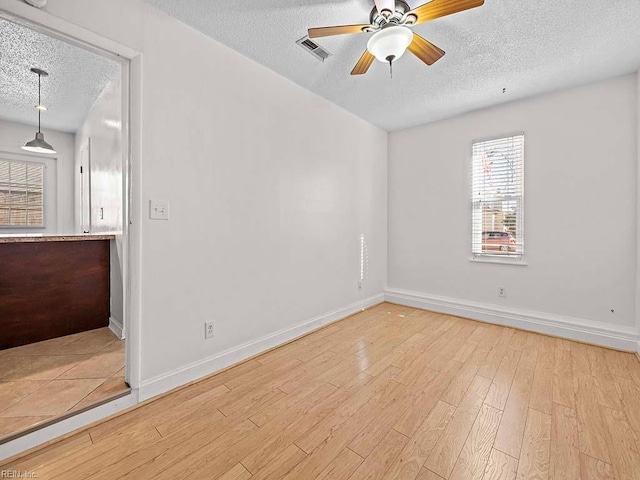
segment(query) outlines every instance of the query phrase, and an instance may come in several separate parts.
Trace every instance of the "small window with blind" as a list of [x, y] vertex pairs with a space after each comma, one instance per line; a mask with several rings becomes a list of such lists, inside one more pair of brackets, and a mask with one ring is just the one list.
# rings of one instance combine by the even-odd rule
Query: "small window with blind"
[[0, 159], [0, 228], [5, 227], [44, 227], [44, 204], [43, 200], [44, 188], [44, 164], [38, 163], [12, 161]]
[[474, 259], [510, 262], [521, 262], [524, 254], [524, 225], [523, 221], [524, 187], [524, 134], [520, 133], [510, 136], [481, 141], [474, 141], [472, 148], [472, 253]]

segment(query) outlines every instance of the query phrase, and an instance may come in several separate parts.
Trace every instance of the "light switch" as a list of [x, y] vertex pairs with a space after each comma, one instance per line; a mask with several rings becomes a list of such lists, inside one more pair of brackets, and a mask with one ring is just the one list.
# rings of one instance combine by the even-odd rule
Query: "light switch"
[[169, 205], [168, 201], [164, 200], [150, 200], [150, 209], [149, 218], [155, 220], [169, 220]]

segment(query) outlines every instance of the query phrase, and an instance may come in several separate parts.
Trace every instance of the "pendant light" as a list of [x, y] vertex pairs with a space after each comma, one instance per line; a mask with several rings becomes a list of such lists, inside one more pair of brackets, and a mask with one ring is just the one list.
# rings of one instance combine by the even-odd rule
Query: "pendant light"
[[41, 111], [46, 109], [41, 102], [41, 76], [49, 76], [46, 71], [36, 68], [31, 68], [31, 72], [38, 74], [38, 104], [36, 108], [38, 111], [38, 130], [35, 135], [35, 139], [26, 143], [22, 148], [23, 149], [32, 152], [38, 153], [55, 154], [56, 152], [51, 145], [44, 140], [44, 135], [41, 131]]

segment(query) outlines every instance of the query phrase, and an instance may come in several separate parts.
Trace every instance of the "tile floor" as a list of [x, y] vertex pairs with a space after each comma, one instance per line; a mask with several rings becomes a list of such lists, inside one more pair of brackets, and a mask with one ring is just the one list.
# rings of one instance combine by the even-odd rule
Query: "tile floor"
[[41, 423], [82, 408], [129, 389], [124, 380], [124, 340], [119, 340], [107, 327], [0, 351], [0, 440]]

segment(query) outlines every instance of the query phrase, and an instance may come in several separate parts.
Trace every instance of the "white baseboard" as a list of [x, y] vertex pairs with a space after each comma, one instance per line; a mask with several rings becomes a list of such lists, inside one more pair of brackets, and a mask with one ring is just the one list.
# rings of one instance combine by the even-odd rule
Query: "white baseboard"
[[420, 293], [393, 288], [386, 288], [385, 293], [385, 300], [392, 303], [468, 318], [494, 324], [512, 327], [535, 332], [627, 351], [640, 351], [640, 342], [635, 328], [615, 325], [595, 321], [519, 309], [507, 308], [500, 306]]
[[292, 340], [321, 327], [342, 319], [361, 310], [384, 302], [384, 294], [381, 293], [328, 313], [316, 317], [294, 327], [282, 330], [256, 340], [246, 343], [161, 375], [141, 382], [139, 393], [140, 402], [211, 374], [260, 353]]
[[108, 417], [118, 412], [138, 404], [138, 398], [137, 393], [134, 389], [130, 394], [73, 416], [46, 427], [42, 428], [11, 441], [4, 444], [0, 445], [0, 462], [28, 450], [67, 434], [85, 426]]
[[124, 339], [124, 329], [122, 323], [110, 316], [109, 321], [109, 329], [120, 339]]

